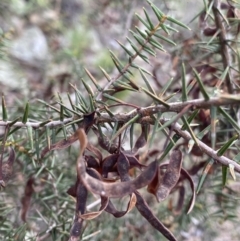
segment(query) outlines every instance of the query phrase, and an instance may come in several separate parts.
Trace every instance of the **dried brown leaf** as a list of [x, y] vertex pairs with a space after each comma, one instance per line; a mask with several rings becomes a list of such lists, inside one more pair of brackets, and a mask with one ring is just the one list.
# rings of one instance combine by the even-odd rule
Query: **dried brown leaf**
[[91, 156], [86, 156], [86, 159], [87, 165], [89, 168], [93, 168], [99, 171], [100, 169], [100, 164], [99, 162], [95, 157]]
[[30, 177], [27, 182], [25, 187], [24, 194], [24, 195], [21, 200], [22, 207], [21, 210], [21, 217], [22, 221], [26, 222], [26, 218], [28, 210], [29, 209], [32, 195], [34, 192], [33, 183], [34, 185], [34, 178], [32, 177]]
[[[51, 145], [50, 148], [48, 146], [43, 149], [41, 153], [41, 158], [45, 158], [44, 157], [48, 152], [59, 149], [64, 149], [68, 147], [73, 144], [77, 139], [78, 141], [78, 135], [76, 131], [73, 135], [66, 139], [60, 141], [56, 143]], [[79, 128], [83, 128], [87, 133], [89, 129], [92, 125], [93, 125], [95, 117], [95, 112], [92, 112], [92, 113], [84, 115], [84, 117], [82, 121], [78, 124]], [[94, 150], [97, 154], [97, 152], [95, 149]], [[101, 155], [99, 152], [98, 155]]]
[[[142, 216], [156, 229], [165, 236], [168, 240], [172, 241], [176, 241], [176, 239], [172, 233], [168, 230], [152, 212], [150, 208], [146, 202], [142, 197], [138, 191], [133, 192], [136, 196], [136, 207]], [[127, 159], [124, 155], [125, 154], [120, 154], [118, 164], [118, 169], [121, 180], [125, 182], [129, 182], [131, 180], [128, 174], [128, 171], [130, 167], [129, 163]]]
[[175, 215], [179, 215], [181, 212], [183, 207], [185, 194], [185, 187], [181, 185], [181, 186], [178, 187], [178, 200], [177, 205], [175, 209], [174, 211], [173, 209], [173, 212]]
[[15, 153], [14, 149], [11, 146], [10, 149], [8, 160], [6, 162], [2, 163], [2, 177], [5, 184], [11, 179], [13, 171], [13, 166], [15, 159], [16, 156]]
[[43, 149], [41, 153], [41, 158], [45, 158], [43, 157], [49, 152], [55, 150], [65, 149], [66, 148], [73, 144], [74, 142], [78, 140], [78, 137], [76, 133], [73, 134], [73, 135], [66, 139], [60, 141], [56, 143], [51, 145], [50, 148], [48, 146]]
[[188, 172], [184, 169], [182, 167], [181, 171], [181, 175], [182, 175], [189, 181], [191, 189], [192, 189], [192, 195], [188, 205], [187, 212], [188, 215], [192, 210], [194, 206], [196, 197], [196, 194], [193, 180], [192, 179]]
[[107, 212], [111, 214], [115, 217], [118, 218], [122, 217], [126, 214], [128, 213], [135, 207], [137, 199], [136, 200], [136, 196], [133, 192], [130, 196], [130, 199], [128, 203], [126, 211], [118, 211], [114, 206], [110, 200], [108, 204], [108, 205], [105, 210]]
[[177, 241], [177, 240], [174, 236], [160, 221], [153, 213], [150, 208], [146, 202], [140, 194], [138, 191], [135, 192], [137, 199], [136, 207], [142, 216], [157, 230], [161, 233], [170, 241]]
[[[75, 212], [75, 216], [73, 225], [70, 232], [70, 236], [69, 240], [73, 241], [74, 240], [78, 240], [82, 230], [83, 219], [82, 219], [78, 216], [85, 213], [87, 197], [88, 192], [83, 183], [79, 180], [77, 180], [75, 186], [75, 193], [77, 201], [76, 203]], [[74, 192], [72, 188], [73, 195], [71, 196], [74, 196]]]
[[80, 218], [85, 220], [89, 220], [93, 219], [97, 217], [104, 211], [107, 206], [109, 202], [109, 198], [105, 197], [101, 197], [101, 206], [99, 210], [100, 211], [91, 212], [80, 215], [79, 216]]
[[127, 182], [109, 183], [105, 183], [96, 179], [92, 177], [86, 173], [86, 168], [84, 159], [82, 155], [87, 145], [87, 137], [84, 130], [81, 127], [78, 131], [79, 140], [81, 144], [81, 149], [79, 157], [77, 161], [77, 166], [78, 176], [82, 181], [87, 189], [93, 193], [102, 196], [117, 198], [133, 193], [136, 190], [148, 185], [151, 181], [155, 174], [157, 167], [157, 163], [153, 162], [137, 177], [132, 181]]
[[136, 142], [134, 147], [133, 152], [134, 153], [136, 154], [139, 149], [146, 145], [147, 142], [146, 137], [146, 132], [148, 132], [149, 128], [149, 126], [147, 125], [142, 125], [141, 134], [138, 138]]
[[88, 150], [92, 153], [93, 153], [95, 157], [100, 161], [98, 162], [102, 162], [102, 160], [103, 158], [101, 153], [99, 149], [95, 147], [90, 143], [88, 143], [87, 147], [87, 151]]
[[[187, 212], [188, 215], [192, 210], [194, 206], [196, 197], [196, 195], [194, 183], [191, 177], [187, 171], [183, 168], [181, 168], [181, 176], [184, 177], [178, 180], [180, 181], [184, 181], [182, 180], [187, 179], [189, 181], [192, 192], [192, 195], [188, 205]], [[168, 166], [168, 164], [164, 164], [160, 165], [159, 169], [166, 169]]]
[[118, 154], [113, 154], [108, 156], [103, 160], [102, 167], [102, 175], [105, 179], [106, 178], [108, 177], [108, 173], [111, 172], [116, 171], [116, 169], [114, 170], [113, 168], [116, 163], [118, 158]]
[[140, 163], [136, 157], [134, 156], [130, 156], [126, 155], [130, 165], [130, 168], [134, 168], [135, 167], [141, 169], [145, 168], [147, 166], [145, 165]]
[[180, 150], [174, 150], [171, 155], [169, 164], [168, 165], [166, 172], [164, 174], [160, 184], [159, 185], [156, 191], [156, 195], [157, 199], [159, 202], [165, 200], [168, 196], [172, 189], [177, 183], [179, 179], [182, 165], [182, 154]]

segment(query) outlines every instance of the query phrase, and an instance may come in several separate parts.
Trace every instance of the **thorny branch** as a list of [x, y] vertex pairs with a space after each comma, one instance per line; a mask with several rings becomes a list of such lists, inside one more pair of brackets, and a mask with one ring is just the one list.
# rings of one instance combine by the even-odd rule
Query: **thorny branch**
[[[235, 98], [230, 98], [234, 96], [229, 95], [225, 96], [213, 98], [207, 101], [203, 99], [190, 100], [185, 102], [177, 102], [171, 103], [169, 108], [161, 105], [151, 106], [139, 109], [135, 109], [126, 114], [124, 113], [118, 113], [112, 117], [105, 113], [101, 113], [100, 116], [96, 116], [95, 123], [107, 123], [114, 122], [125, 123], [138, 114], [142, 117], [135, 122], [141, 124], [145, 123], [154, 124], [154, 121], [151, 117], [151, 115], [161, 112], [178, 112], [182, 110], [182, 109], [190, 104], [192, 109], [210, 108], [208, 107], [213, 106], [217, 106], [231, 104], [236, 104], [240, 102], [240, 100]], [[220, 163], [227, 166], [231, 163], [233, 165], [235, 170], [240, 173], [240, 165], [228, 158], [224, 156], [218, 156], [216, 151], [202, 142], [203, 141], [198, 140], [199, 148], [205, 153], [209, 156]], [[186, 131], [181, 130], [181, 125], [177, 123], [172, 124], [173, 131], [183, 138], [188, 141], [192, 139], [191, 135]], [[13, 127], [24, 127], [31, 126], [34, 128], [39, 128], [42, 126], [42, 122], [32, 123], [34, 122], [21, 123], [23, 122], [16, 122]], [[53, 127], [72, 122], [75, 118], [68, 118], [62, 121], [51, 121], [44, 126]], [[0, 121], [0, 126], [5, 126], [10, 124], [10, 121]], [[163, 124], [170, 120], [167, 119], [160, 119], [159, 121]]]
[[[198, 139], [198, 144], [200, 149], [206, 154], [211, 157], [216, 161], [222, 164], [223, 165], [227, 166], [230, 164], [232, 164], [234, 166], [234, 170], [240, 173], [240, 165], [235, 162], [232, 160], [224, 156], [219, 156], [217, 155], [217, 151], [213, 150], [212, 148], [208, 146], [203, 142], [199, 140]], [[174, 131], [183, 138], [188, 141], [192, 139], [191, 134], [190, 136], [189, 132], [181, 130], [181, 125], [180, 125], [177, 123], [172, 126]]]
[[[110, 122], [120, 122], [125, 123], [138, 114], [142, 117], [146, 117], [161, 112], [161, 113], [168, 112], [180, 112], [184, 108], [190, 104], [192, 110], [209, 108], [212, 106], [218, 106], [231, 105], [240, 103], [240, 99], [235, 95], [225, 95], [227, 96], [221, 95], [223, 96], [211, 98], [210, 100], [200, 99], [191, 100], [184, 102], [177, 102], [169, 103], [170, 107], [166, 107], [162, 105], [157, 105], [135, 109], [126, 114], [124, 113], [115, 114], [113, 118], [106, 113], [101, 113], [99, 117], [98, 116], [95, 122], [97, 123]], [[76, 118], [67, 118], [62, 121], [58, 120], [53, 121], [49, 120], [50, 121], [43, 126], [43, 122], [26, 122], [25, 124], [19, 121], [13, 124], [12, 127], [27, 127], [29, 126], [34, 128], [49, 127], [54, 127], [59, 126], [70, 123], [75, 120], [80, 119], [80, 117]], [[0, 126], [4, 126], [11, 125], [12, 121], [0, 121]], [[136, 123], [140, 123], [141, 119]]]

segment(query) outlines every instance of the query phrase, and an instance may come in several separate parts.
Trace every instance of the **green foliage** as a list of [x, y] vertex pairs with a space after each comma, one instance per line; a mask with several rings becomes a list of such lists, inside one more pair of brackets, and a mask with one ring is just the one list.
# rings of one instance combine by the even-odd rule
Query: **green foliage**
[[[132, 10], [138, 9], [138, 1], [127, 3], [109, 1], [106, 5], [94, 3], [86, 12], [91, 18], [88, 26], [75, 27], [66, 7], [58, 5], [58, 1], [40, 1], [18, 2], [22, 7], [15, 11], [16, 15], [26, 14], [27, 21], [38, 21], [34, 17], [38, 9], [43, 12], [54, 8], [55, 14], [51, 24], [44, 22], [34, 22], [49, 38], [51, 59], [47, 67], [50, 74], [45, 69], [46, 81], [29, 85], [29, 89], [38, 92], [32, 99], [20, 94], [15, 99], [8, 89], [2, 97], [1, 119], [0, 124], [3, 128], [0, 138], [1, 143], [0, 182], [1, 186], [0, 207], [0, 238], [7, 240], [68, 240], [108, 240], [112, 239], [127, 240], [156, 240], [165, 238], [174, 241], [180, 239], [182, 229], [188, 231], [194, 224], [193, 220], [197, 220], [206, 232], [205, 237], [209, 238], [208, 233], [216, 232], [210, 222], [231, 220], [233, 224], [240, 220], [237, 214], [239, 202], [238, 193], [231, 179], [236, 180], [240, 171], [238, 142], [239, 136], [239, 52], [237, 48], [237, 38], [239, 30], [238, 7], [227, 1], [219, 5], [214, 1], [204, 2], [204, 7], [196, 17], [203, 35], [192, 35], [187, 41], [182, 39], [183, 35], [191, 30], [188, 25], [169, 15], [163, 5], [146, 1], [142, 10], [133, 16]], [[100, 28], [101, 21], [109, 27], [116, 19], [118, 14], [108, 15], [107, 7], [114, 11], [124, 10], [118, 24], [131, 29], [128, 36], [123, 36], [113, 43], [111, 37], [102, 35]], [[5, 55], [7, 31], [0, 32], [0, 54]], [[76, 9], [87, 8], [84, 3], [75, 6], [76, 1], [69, 1]], [[66, 34], [67, 44], [55, 37]], [[8, 5], [8, 10], [19, 5], [13, 1]], [[96, 12], [102, 13], [103, 19], [98, 20]], [[168, 70], [164, 69], [164, 64], [169, 58]], [[102, 41], [106, 44], [105, 49], [100, 52]], [[96, 33], [90, 30], [91, 23], [96, 29]], [[33, 72], [42, 71], [35, 66]], [[146, 187], [141, 193], [136, 189]], [[230, 41], [227, 34], [235, 37]], [[150, 225], [155, 231], [148, 232]], [[99, 34], [101, 40], [94, 39]], [[81, 148], [74, 144], [77, 140]], [[23, 60], [20, 66], [27, 65]], [[114, 216], [122, 219], [113, 220]], [[85, 16], [78, 19], [89, 19]]]

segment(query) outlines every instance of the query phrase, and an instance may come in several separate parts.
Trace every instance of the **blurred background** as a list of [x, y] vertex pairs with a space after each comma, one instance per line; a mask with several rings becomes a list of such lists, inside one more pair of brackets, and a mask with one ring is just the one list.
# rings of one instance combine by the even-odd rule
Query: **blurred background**
[[[67, 94], [75, 92], [68, 83], [76, 85], [84, 93], [85, 89], [79, 79], [86, 78], [85, 67], [89, 70], [102, 86], [106, 83], [99, 66], [105, 69], [111, 76], [116, 75], [117, 71], [109, 55], [109, 49], [121, 58], [123, 52], [116, 39], [127, 46], [126, 37], [130, 35], [129, 30], [142, 25], [134, 15], [136, 11], [143, 16], [142, 6], [149, 10], [149, 6], [144, 0], [90, 0], [86, 1], [76, 0], [0, 0], [0, 90], [5, 96], [7, 107], [13, 114], [23, 110], [26, 100], [33, 104], [39, 98], [50, 102], [54, 95], [61, 94], [63, 101], [67, 99]], [[55, 186], [51, 184], [51, 179], [48, 184], [41, 182], [41, 177], [35, 185], [35, 191], [29, 214], [28, 224], [24, 224], [19, 216], [21, 208], [21, 197], [23, 196], [26, 179], [22, 173], [28, 173], [29, 178], [34, 171], [29, 171], [32, 160], [25, 160], [24, 154], [19, 154], [17, 160], [16, 175], [8, 189], [0, 193], [0, 237], [4, 240], [67, 240], [74, 213], [74, 201], [65, 193], [74, 174], [74, 168], [70, 169], [68, 165], [74, 165], [77, 152], [67, 156], [65, 160], [57, 160], [63, 151], [48, 162], [53, 162], [54, 170]], [[204, 38], [201, 33], [198, 15], [204, 7], [204, 1], [186, 0], [170, 0], [162, 1], [155, 0], [154, 3], [165, 13], [178, 19], [190, 27], [191, 31], [180, 29], [178, 33], [171, 34], [171, 38], [178, 46], [165, 45], [166, 53], [158, 51], [157, 58], [151, 60], [151, 64], [143, 66], [155, 76], [154, 88], [161, 88], [172, 76], [177, 78], [181, 61], [185, 60], [191, 65], [197, 65], [202, 50], [196, 43]], [[167, 201], [160, 205], [148, 194], [147, 199], [151, 205], [152, 209], [177, 236], [180, 241], [228, 240], [235, 241], [240, 240], [240, 232], [235, 221], [227, 221], [222, 218], [213, 218], [209, 219], [210, 213], [205, 205], [207, 198], [214, 209], [211, 193], [199, 197], [193, 214], [188, 215], [173, 216], [167, 209]], [[141, 240], [152, 241], [165, 239], [155, 230], [136, 212], [132, 212], [120, 219], [116, 219], [109, 215], [104, 213], [95, 220], [87, 222], [83, 240], [93, 240], [100, 241]], [[140, 98], [126, 95], [123, 97], [133, 102], [139, 102]], [[180, 84], [177, 80], [172, 88], [180, 89]], [[135, 81], [142, 81], [135, 75]], [[34, 238], [38, 232], [40, 238]], [[150, 101], [146, 100], [146, 107]], [[119, 203], [119, 208], [124, 204]], [[142, 60], [138, 60], [143, 65]]]

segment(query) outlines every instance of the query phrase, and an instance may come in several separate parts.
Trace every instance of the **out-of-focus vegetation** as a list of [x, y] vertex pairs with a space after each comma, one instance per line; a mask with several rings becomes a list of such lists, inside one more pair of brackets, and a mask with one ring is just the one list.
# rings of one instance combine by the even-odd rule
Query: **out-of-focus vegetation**
[[[111, 0], [90, 1], [70, 0], [0, 0], [0, 87], [3, 94], [0, 125], [2, 171], [0, 177], [1, 190], [0, 197], [0, 240], [54, 240], [165, 240], [166, 234], [173, 233], [177, 240], [239, 240], [240, 234], [237, 225], [239, 221], [239, 117], [239, 52], [238, 45], [239, 23], [239, 4], [231, 1], [153, 1], [154, 7], [148, 1], [132, 0], [115, 1]], [[79, 211], [86, 204], [79, 204], [84, 198], [77, 197], [79, 181], [84, 182], [79, 175], [77, 180], [76, 163], [79, 153], [77, 132], [78, 128], [86, 130], [88, 142], [96, 148], [88, 147], [84, 154], [88, 167], [92, 167], [104, 181], [124, 184], [118, 168], [121, 168], [120, 157], [124, 156], [131, 168], [128, 173], [132, 179], [143, 173], [155, 159], [160, 167], [154, 179], [145, 181], [148, 188], [139, 190], [155, 216], [167, 229], [166, 233], [152, 227], [148, 212], [145, 217], [139, 210], [143, 207], [138, 203], [130, 202], [134, 208], [119, 219], [112, 216], [113, 211], [103, 212], [94, 219], [82, 221]], [[176, 173], [161, 165], [175, 158], [167, 156], [174, 149], [180, 150], [183, 159]], [[85, 184], [89, 192], [86, 207], [87, 212], [100, 210], [100, 196]], [[118, 210], [126, 210], [129, 199], [125, 196], [118, 199], [110, 199]], [[168, 192], [167, 200], [161, 201], [158, 192], [164, 184]], [[168, 172], [178, 181], [172, 186], [164, 183]], [[118, 156], [116, 164], [107, 168], [103, 161]], [[82, 224], [81, 235], [73, 232], [78, 222]], [[93, 123], [86, 123], [86, 116], [95, 113]], [[92, 157], [100, 163], [97, 167], [89, 164]], [[135, 189], [131, 198], [140, 199]], [[102, 144], [105, 138], [110, 140], [107, 146]], [[138, 164], [129, 161], [133, 155]], [[192, 209], [187, 205], [192, 196]], [[110, 173], [105, 178], [104, 167]], [[112, 152], [108, 145], [115, 148]], [[185, 168], [190, 175], [184, 173]], [[115, 178], [122, 179], [118, 183]]]

